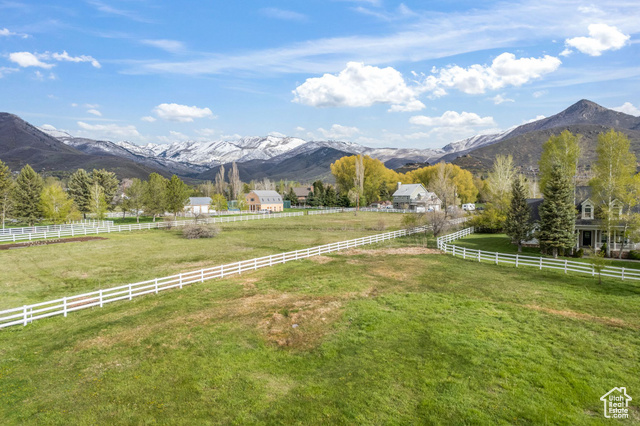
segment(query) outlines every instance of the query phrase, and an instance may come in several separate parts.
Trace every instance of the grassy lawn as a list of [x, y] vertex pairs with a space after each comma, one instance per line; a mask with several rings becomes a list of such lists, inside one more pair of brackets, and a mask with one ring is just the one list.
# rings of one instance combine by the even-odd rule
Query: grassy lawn
[[[473, 234], [455, 241], [453, 244], [460, 247], [465, 247], [477, 250], [513, 254], [517, 254], [517, 245], [511, 243], [510, 238], [504, 234]], [[616, 259], [607, 259], [608, 265], [627, 268], [633, 268], [640, 269], [640, 262], [625, 260], [620, 261]], [[535, 247], [523, 247], [522, 254], [540, 257], [541, 256], [539, 248]], [[590, 263], [589, 257], [579, 258], [567, 257], [568, 260]], [[542, 256], [545, 257], [553, 257], [551, 256]]]
[[[632, 419], [624, 424], [640, 423], [637, 400], [640, 387], [640, 286], [616, 280], [604, 280], [601, 286], [594, 279], [468, 262], [439, 254], [420, 254], [422, 247], [403, 247], [425, 243], [421, 236], [353, 251], [285, 264], [225, 280], [219, 280], [98, 308], [0, 331], [0, 416], [5, 424], [227, 424], [232, 423], [277, 424], [611, 424], [603, 418], [600, 396], [615, 386], [626, 386], [632, 398]], [[126, 261], [123, 251], [111, 258]], [[163, 233], [168, 245], [179, 244]]]
[[0, 262], [2, 269], [0, 280], [0, 310], [85, 292], [218, 265], [370, 235], [400, 228], [401, 215], [381, 216], [377, 213], [360, 213], [356, 216], [351, 213], [269, 219], [216, 225], [222, 230], [214, 239], [188, 240], [183, 238], [180, 229], [168, 230], [152, 230], [98, 234], [106, 240], [47, 245], [0, 251]]

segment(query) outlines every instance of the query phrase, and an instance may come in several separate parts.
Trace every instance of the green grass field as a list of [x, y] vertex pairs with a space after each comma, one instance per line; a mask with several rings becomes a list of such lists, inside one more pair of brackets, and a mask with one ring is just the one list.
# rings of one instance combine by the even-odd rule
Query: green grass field
[[[0, 416], [5, 424], [230, 424], [605, 424], [600, 396], [615, 386], [626, 386], [632, 398], [630, 424], [640, 423], [637, 399], [640, 394], [640, 286], [628, 282], [567, 276], [561, 273], [499, 267], [460, 260], [425, 249], [422, 235], [355, 250], [293, 262], [227, 279], [218, 280], [80, 312], [0, 331]], [[177, 243], [170, 234], [142, 233], [150, 247], [164, 240], [169, 247]], [[34, 263], [44, 261], [41, 273], [61, 267], [44, 262], [49, 253], [32, 254]], [[83, 260], [81, 251], [68, 255], [67, 265]], [[124, 260], [130, 254], [121, 252], [112, 259]], [[180, 262], [180, 255], [174, 253], [167, 262]], [[262, 232], [281, 226], [274, 220]], [[96, 242], [109, 246], [113, 240]]]
[[357, 217], [350, 213], [270, 219], [220, 224], [216, 225], [222, 231], [214, 239], [188, 240], [183, 238], [181, 228], [170, 230], [158, 229], [97, 235], [108, 240], [46, 245], [0, 251], [0, 262], [4, 274], [0, 281], [0, 310], [48, 300], [56, 298], [145, 280], [258, 257], [371, 235], [392, 230], [399, 229], [402, 215], [384, 215], [360, 212]]

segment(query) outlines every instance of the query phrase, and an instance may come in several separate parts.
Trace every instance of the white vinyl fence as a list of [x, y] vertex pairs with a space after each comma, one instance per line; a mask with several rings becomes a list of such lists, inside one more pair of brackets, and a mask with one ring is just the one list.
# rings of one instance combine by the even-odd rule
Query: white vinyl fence
[[[308, 215], [318, 215], [334, 213], [351, 212], [355, 212], [357, 208], [350, 207], [352, 208], [335, 208], [315, 210], [308, 210]], [[414, 210], [398, 209], [384, 209], [363, 207], [358, 211], [367, 212], [393, 213], [418, 213]]]
[[77, 221], [65, 224], [58, 225], [38, 226], [24, 227], [6, 228], [0, 229], [0, 236], [11, 235], [16, 234], [16, 235], [32, 233], [55, 232], [62, 230], [68, 230], [74, 228], [78, 229], [87, 227], [90, 228], [99, 227], [114, 226], [113, 221], [104, 221], [87, 220], [83, 221]]
[[[118, 232], [182, 226], [195, 223], [191, 220], [171, 221], [161, 221], [151, 223], [147, 223], [120, 225], [111, 225], [96, 227], [75, 227], [53, 231], [35, 232], [22, 234], [0, 235], [0, 242], [10, 242], [57, 238], [73, 236], [82, 236]], [[206, 223], [210, 224], [236, 222], [263, 219], [273, 219], [287, 217], [302, 216], [304, 212], [295, 212], [291, 213], [279, 213], [243, 216], [234, 216], [228, 217], [210, 218], [198, 220], [198, 223]]]
[[546, 269], [562, 270], [565, 273], [580, 273], [593, 276], [600, 275], [604, 277], [610, 277], [622, 279], [636, 280], [640, 280], [640, 269], [610, 266], [606, 266], [599, 272], [593, 264], [565, 259], [557, 259], [525, 255], [517, 254], [510, 254], [477, 250], [464, 247], [460, 247], [449, 243], [453, 241], [473, 233], [475, 228], [471, 227], [437, 238], [438, 248], [446, 253], [465, 259], [473, 260], [479, 262], [490, 262], [496, 265], [503, 264], [515, 265], [516, 267], [527, 266], [538, 268], [539, 270]]
[[211, 279], [221, 278], [274, 265], [380, 242], [397, 238], [425, 231], [428, 227], [417, 228], [400, 230], [334, 243], [242, 261], [154, 279], [57, 299], [40, 303], [0, 311], [0, 328], [27, 324], [36, 320], [59, 315], [67, 316], [71, 312], [94, 307], [103, 307], [105, 304], [121, 300], [132, 300], [132, 298], [149, 294], [156, 294], [160, 291], [177, 288]]

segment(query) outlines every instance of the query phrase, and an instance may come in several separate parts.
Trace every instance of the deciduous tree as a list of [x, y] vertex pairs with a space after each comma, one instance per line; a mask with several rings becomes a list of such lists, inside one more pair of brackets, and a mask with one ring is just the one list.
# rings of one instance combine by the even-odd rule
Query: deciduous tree
[[144, 207], [145, 191], [145, 184], [139, 178], [134, 178], [129, 186], [125, 190], [125, 203], [127, 210], [134, 212], [136, 216], [137, 223], [139, 223], [139, 216], [141, 211]]
[[177, 220], [177, 213], [184, 211], [184, 207], [188, 202], [191, 191], [188, 185], [187, 185], [177, 176], [173, 174], [166, 187], [166, 201], [167, 209], [174, 214], [174, 220]]
[[56, 224], [60, 224], [67, 221], [73, 207], [73, 202], [63, 189], [59, 182], [53, 182], [46, 185], [42, 190], [40, 202], [40, 207], [44, 217]]
[[577, 169], [581, 154], [581, 150], [580, 143], [581, 135], [575, 135], [565, 129], [560, 135], [552, 135], [543, 145], [543, 150], [539, 161], [540, 179], [540, 190], [544, 191], [547, 183], [551, 177], [551, 172], [554, 164], [558, 164], [563, 174], [570, 177], [570, 178], [575, 189], [577, 174]]
[[153, 215], [153, 221], [155, 222], [156, 217], [165, 213], [167, 208], [166, 205], [166, 188], [168, 181], [167, 179], [156, 173], [151, 173], [148, 180], [144, 185], [144, 194], [143, 201], [145, 214]]
[[228, 210], [228, 204], [226, 198], [221, 194], [215, 194], [210, 198], [212, 198], [211, 205], [212, 208], [216, 210], [216, 212], [224, 211]]
[[90, 189], [90, 212], [95, 215], [96, 220], [104, 220], [107, 209], [107, 203], [105, 198], [104, 191], [103, 187], [96, 180], [92, 185]]

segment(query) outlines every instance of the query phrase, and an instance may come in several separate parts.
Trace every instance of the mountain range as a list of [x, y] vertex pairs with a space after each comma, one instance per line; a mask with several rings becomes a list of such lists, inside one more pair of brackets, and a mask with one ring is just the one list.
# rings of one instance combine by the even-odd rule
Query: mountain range
[[583, 135], [583, 163], [588, 164], [593, 158], [598, 133], [614, 128], [627, 134], [631, 140], [633, 149], [640, 154], [640, 118], [608, 109], [587, 100], [581, 100], [560, 113], [490, 135], [479, 135], [449, 144], [438, 149], [370, 148], [355, 143], [340, 141], [306, 141], [299, 138], [274, 136], [241, 138], [236, 140], [192, 141], [139, 146], [126, 141], [114, 142], [75, 137], [50, 126], [37, 128], [12, 114], [0, 112], [0, 158], [15, 171], [28, 163], [38, 171], [65, 173], [81, 167], [86, 169], [105, 168], [115, 171], [119, 177], [147, 177], [150, 172], [157, 172], [166, 176], [175, 174], [190, 180], [212, 180], [222, 164], [228, 171], [232, 162], [237, 163], [241, 179], [245, 181], [264, 178], [309, 181], [320, 178], [331, 181], [329, 165], [345, 155], [364, 154], [383, 161], [387, 167], [409, 169], [440, 161], [452, 162], [476, 172], [486, 171], [497, 154], [512, 154], [517, 165], [526, 168], [534, 168], [539, 158], [543, 142], [566, 129]]

